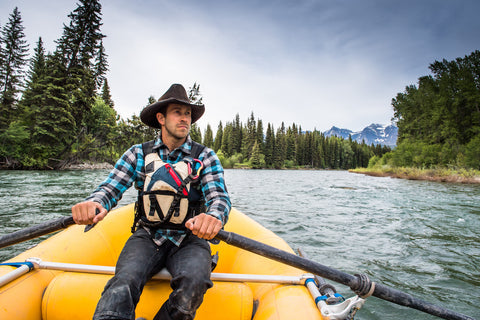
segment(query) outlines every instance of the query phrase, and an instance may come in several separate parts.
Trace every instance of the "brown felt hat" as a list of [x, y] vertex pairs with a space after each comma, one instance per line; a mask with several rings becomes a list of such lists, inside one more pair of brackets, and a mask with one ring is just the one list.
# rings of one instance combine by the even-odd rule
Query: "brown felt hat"
[[185, 88], [180, 84], [173, 84], [159, 99], [158, 101], [146, 107], [141, 111], [140, 116], [141, 121], [147, 125], [154, 128], [159, 128], [161, 127], [156, 117], [156, 113], [160, 112], [170, 104], [177, 104], [186, 105], [191, 107], [191, 123], [195, 123], [203, 114], [205, 111], [205, 106], [203, 105], [192, 104], [189, 99], [186, 92]]

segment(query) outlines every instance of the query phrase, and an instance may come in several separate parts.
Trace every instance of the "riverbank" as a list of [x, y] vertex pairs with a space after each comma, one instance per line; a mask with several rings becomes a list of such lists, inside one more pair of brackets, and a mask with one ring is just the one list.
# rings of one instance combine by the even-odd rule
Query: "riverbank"
[[349, 172], [362, 174], [379, 177], [388, 177], [412, 180], [423, 180], [441, 182], [473, 184], [480, 184], [480, 171], [476, 170], [456, 169], [458, 170], [444, 168], [436, 169], [425, 169], [413, 168], [397, 167], [399, 168], [391, 167], [384, 167], [382, 168], [362, 168], [350, 169]]

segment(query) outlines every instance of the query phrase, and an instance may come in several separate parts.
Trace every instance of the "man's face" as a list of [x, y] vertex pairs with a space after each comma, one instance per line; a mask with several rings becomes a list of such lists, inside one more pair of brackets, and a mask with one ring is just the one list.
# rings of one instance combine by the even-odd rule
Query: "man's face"
[[183, 139], [187, 137], [190, 130], [191, 122], [191, 107], [183, 105], [175, 104], [169, 104], [166, 110], [165, 117], [162, 113], [157, 113], [157, 118], [162, 127], [162, 135], [166, 134], [173, 138], [178, 140]]

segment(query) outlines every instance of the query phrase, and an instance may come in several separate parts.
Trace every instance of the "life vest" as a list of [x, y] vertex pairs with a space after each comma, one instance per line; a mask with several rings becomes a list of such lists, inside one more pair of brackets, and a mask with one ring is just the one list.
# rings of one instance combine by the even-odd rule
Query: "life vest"
[[145, 162], [145, 179], [143, 189], [139, 190], [136, 206], [135, 221], [131, 231], [133, 232], [139, 224], [145, 226], [152, 228], [179, 229], [186, 229], [184, 225], [186, 221], [205, 210], [205, 203], [201, 189], [200, 182], [200, 172], [203, 167], [203, 163], [197, 159], [205, 147], [193, 141], [191, 155], [174, 164], [170, 164], [162, 161], [157, 151], [153, 151], [154, 140], [142, 144]]

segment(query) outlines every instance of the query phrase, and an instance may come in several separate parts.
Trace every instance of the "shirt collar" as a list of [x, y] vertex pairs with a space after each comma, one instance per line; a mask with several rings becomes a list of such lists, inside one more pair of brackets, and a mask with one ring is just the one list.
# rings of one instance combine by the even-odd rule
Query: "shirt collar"
[[[184, 144], [183, 144], [175, 150], [178, 150], [179, 150], [186, 154], [191, 154], [192, 144], [192, 140], [190, 136], [191, 135], [188, 135], [186, 140]], [[167, 148], [167, 147], [163, 142], [161, 139], [161, 134], [159, 134], [157, 138], [155, 140], [152, 150], [157, 150], [163, 148]], [[172, 150], [170, 151], [173, 152], [174, 150]]]

